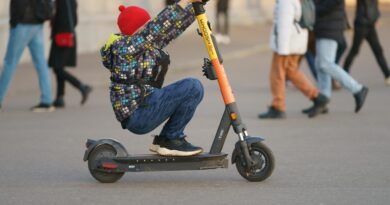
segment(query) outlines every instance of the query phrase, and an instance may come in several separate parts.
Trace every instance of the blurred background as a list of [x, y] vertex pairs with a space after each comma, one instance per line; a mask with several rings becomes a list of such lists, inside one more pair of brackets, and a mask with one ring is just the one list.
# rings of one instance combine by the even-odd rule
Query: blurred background
[[[165, 0], [116, 0], [112, 1], [106, 0], [79, 0], [78, 5], [79, 23], [76, 29], [78, 36], [78, 53], [85, 53], [96, 52], [110, 34], [117, 31], [116, 20], [118, 12], [118, 5], [122, 4], [127, 5], [137, 5], [146, 8], [154, 17], [163, 8]], [[231, 20], [231, 24], [259, 25], [258, 23], [265, 23], [270, 22], [272, 15], [272, 10], [275, 0], [231, 0], [230, 4]], [[0, 58], [3, 59], [9, 32], [9, 8], [10, 0], [1, 0], [0, 5]], [[211, 0], [207, 7], [210, 21], [214, 21], [215, 1]], [[48, 55], [49, 37], [49, 24], [45, 23], [45, 36], [48, 40], [46, 44], [46, 55]], [[24, 52], [22, 62], [30, 61], [30, 56], [28, 52]], [[354, 6], [355, 0], [346, 0], [348, 6]], [[390, 2], [390, 0], [379, 0], [383, 3]], [[3, 63], [1, 59], [0, 66]], [[349, 20], [353, 19], [351, 16]]]
[[[269, 76], [272, 54], [269, 44], [273, 6], [276, 0], [230, 0], [231, 28], [231, 43], [220, 47], [230, 82], [237, 98], [241, 113], [251, 134], [263, 136], [275, 155], [277, 165], [273, 177], [263, 183], [248, 183], [239, 176], [233, 165], [229, 169], [218, 171], [158, 172], [126, 174], [123, 180], [115, 184], [99, 184], [88, 173], [87, 164], [82, 161], [85, 139], [114, 138], [121, 142], [130, 153], [145, 153], [152, 140], [151, 133], [139, 136], [122, 129], [115, 119], [109, 99], [109, 72], [101, 65], [99, 50], [111, 33], [118, 32], [116, 21], [119, 4], [143, 6], [154, 16], [163, 8], [165, 0], [78, 0], [79, 23], [76, 29], [79, 58], [76, 69], [67, 69], [94, 88], [86, 106], [80, 106], [80, 92], [68, 85], [66, 109], [59, 109], [52, 113], [32, 113], [27, 110], [39, 100], [38, 79], [28, 51], [24, 51], [23, 62], [18, 67], [0, 116], [0, 205], [17, 204], [41, 205], [46, 204], [64, 205], [75, 204], [121, 204], [142, 205], [146, 204], [193, 205], [212, 203], [218, 205], [240, 204], [245, 205], [261, 204], [274, 205], [345, 205], [390, 204], [390, 127], [390, 87], [386, 85], [371, 50], [365, 41], [355, 63], [352, 75], [370, 88], [367, 104], [358, 115], [353, 112], [354, 104], [353, 97], [346, 90], [334, 91], [329, 114], [310, 120], [301, 114], [301, 109], [308, 106], [310, 102], [293, 86], [287, 85], [286, 100], [288, 105], [287, 120], [259, 120], [256, 114], [265, 110], [271, 99]], [[200, 79], [206, 90], [204, 99], [187, 129], [192, 143], [208, 149], [224, 108], [217, 83], [204, 78], [200, 69], [206, 54], [203, 42], [195, 31], [196, 23], [166, 49], [172, 56], [172, 69], [165, 80], [167, 84], [189, 76]], [[380, 0], [381, 17], [377, 25], [378, 31], [387, 59], [390, 58], [390, 0]], [[0, 71], [9, 33], [9, 0], [0, 0]], [[353, 25], [356, 0], [346, 0], [349, 23]], [[223, 152], [231, 153], [237, 138], [231, 130]], [[215, 26], [215, 0], [211, 0], [206, 8], [209, 19]], [[45, 54], [49, 53], [49, 23], [45, 23]], [[346, 35], [350, 49], [353, 30], [347, 30]], [[302, 70], [311, 78], [307, 64], [303, 62]], [[52, 71], [53, 90], [55, 83]]]
[[[103, 0], [78, 0], [78, 7], [79, 23], [76, 29], [78, 36], [78, 53], [85, 53], [97, 51], [111, 33], [118, 31], [116, 24], [116, 20], [118, 13], [118, 6], [122, 4], [127, 6], [132, 5], [137, 5], [142, 7], [149, 11], [152, 16], [157, 15], [165, 5], [165, 0], [117, 0], [113, 1]], [[231, 19], [232, 23], [252, 24], [256, 22], [263, 21], [270, 18], [273, 2], [269, 0], [232, 0], [230, 12], [232, 17]], [[9, 8], [10, 0], [0, 1], [0, 57], [3, 58], [8, 38], [9, 28]], [[215, 6], [215, 2], [211, 1], [207, 7], [210, 21], [213, 21]], [[49, 23], [45, 23], [45, 38], [49, 38]], [[31, 59], [28, 52], [25, 52], [21, 62]], [[48, 55], [49, 43], [46, 43], [46, 55]], [[0, 65], [3, 64], [1, 60]]]

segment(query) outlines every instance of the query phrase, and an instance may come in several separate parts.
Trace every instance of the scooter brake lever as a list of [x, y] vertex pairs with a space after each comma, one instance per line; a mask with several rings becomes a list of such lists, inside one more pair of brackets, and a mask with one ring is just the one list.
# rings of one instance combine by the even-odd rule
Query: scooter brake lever
[[202, 4], [204, 4], [204, 5], [210, 0], [202, 0]]
[[203, 35], [197, 27], [197, 32], [199, 36], [203, 37]]

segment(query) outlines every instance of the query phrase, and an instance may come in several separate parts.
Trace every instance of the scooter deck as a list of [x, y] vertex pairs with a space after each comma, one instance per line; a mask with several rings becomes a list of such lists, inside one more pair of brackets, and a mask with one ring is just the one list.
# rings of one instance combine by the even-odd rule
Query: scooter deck
[[[130, 172], [153, 171], [162, 171], [185, 170], [202, 170], [206, 169], [227, 168], [228, 164], [227, 154], [223, 153], [215, 154], [203, 153], [198, 155], [185, 157], [161, 156], [156, 154], [142, 155], [130, 155], [126, 157], [116, 157], [109, 159], [101, 159], [100, 165], [103, 168], [105, 164], [113, 164], [117, 165], [114, 172]], [[102, 172], [101, 168], [97, 168]]]

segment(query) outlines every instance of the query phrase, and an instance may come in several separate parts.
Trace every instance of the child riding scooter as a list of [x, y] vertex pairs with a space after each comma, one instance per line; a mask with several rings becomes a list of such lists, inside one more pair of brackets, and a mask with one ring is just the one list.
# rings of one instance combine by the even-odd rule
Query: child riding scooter
[[203, 97], [203, 87], [198, 79], [187, 78], [164, 87], [162, 85], [170, 62], [169, 55], [161, 49], [165, 47], [182, 33], [195, 21], [194, 11], [190, 3], [203, 1], [201, 0], [181, 0], [176, 4], [168, 6], [153, 19], [144, 9], [134, 6], [127, 7], [123, 5], [119, 7], [120, 12], [117, 23], [121, 33], [112, 35], [101, 50], [103, 65], [111, 72], [110, 99], [117, 119], [121, 124], [123, 129], [127, 129], [131, 132], [138, 134], [145, 134], [153, 130], [168, 119], [159, 135], [155, 136], [150, 150], [164, 156], [189, 156], [199, 154], [203, 149], [186, 141], [184, 131], [186, 125], [190, 122], [197, 107]]
[[[265, 180], [272, 174], [274, 167], [274, 158], [271, 150], [263, 143], [264, 138], [250, 135], [242, 119], [223, 65], [222, 55], [219, 50], [204, 8], [208, 0], [181, 0], [180, 2], [165, 9], [153, 20], [149, 21], [150, 17], [144, 10], [137, 7], [119, 7], [122, 12], [118, 19], [118, 24], [123, 34], [112, 35], [102, 49], [103, 63], [111, 72], [111, 98], [116, 115], [123, 127], [135, 133], [145, 133], [151, 131], [166, 119], [168, 120], [159, 136], [155, 136], [151, 149], [159, 154], [130, 154], [122, 144], [113, 139], [87, 140], [85, 144], [86, 148], [83, 159], [88, 162], [88, 168], [92, 176], [97, 180], [103, 183], [112, 183], [117, 181], [127, 172], [187, 170], [204, 170], [222, 168], [228, 168], [228, 154], [221, 152], [231, 127], [238, 137], [231, 156], [231, 162], [236, 165], [237, 170], [241, 176], [249, 181], [258, 182]], [[204, 59], [203, 71], [208, 80], [217, 80], [224, 103], [225, 108], [209, 151], [201, 153], [203, 149], [192, 145], [184, 139], [184, 128], [191, 119], [196, 108], [203, 96], [203, 89], [199, 81], [194, 79], [185, 79], [162, 88], [162, 84], [169, 62], [169, 58], [161, 49], [186, 29], [193, 22], [195, 13], [199, 28], [198, 33], [203, 39], [209, 58]], [[192, 6], [187, 4], [192, 2]]]

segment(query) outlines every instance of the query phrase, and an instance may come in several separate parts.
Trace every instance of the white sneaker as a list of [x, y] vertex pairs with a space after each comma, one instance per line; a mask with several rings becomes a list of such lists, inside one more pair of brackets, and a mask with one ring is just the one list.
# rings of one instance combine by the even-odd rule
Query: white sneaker
[[389, 77], [387, 78], [386, 78], [385, 82], [389, 87], [390, 85], [390, 77]]
[[45, 112], [53, 112], [55, 109], [55, 107], [49, 104], [48, 104], [41, 103], [31, 108], [31, 111], [34, 112], [38, 113]]
[[222, 43], [226, 45], [230, 44], [231, 42], [231, 40], [229, 36], [227, 35], [222, 35]]
[[158, 135], [154, 135], [154, 138], [152, 144], [149, 149], [152, 152], [157, 152], [157, 151], [160, 147], [161, 143], [162, 145], [166, 139], [165, 138]]
[[215, 39], [217, 43], [217, 44], [221, 44], [223, 41], [223, 36], [222, 35], [217, 33], [217, 34], [214, 35]]

